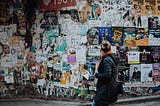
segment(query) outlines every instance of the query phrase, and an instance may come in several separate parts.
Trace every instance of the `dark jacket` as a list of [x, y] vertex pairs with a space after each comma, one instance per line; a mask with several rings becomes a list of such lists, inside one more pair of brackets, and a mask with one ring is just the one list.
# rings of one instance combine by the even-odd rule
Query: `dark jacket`
[[[102, 104], [106, 105], [111, 103], [109, 101], [108, 98], [109, 98], [107, 94], [109, 92], [108, 88], [109, 90], [109, 85], [115, 81], [115, 77], [111, 76], [114, 74], [115, 74], [117, 73], [112, 73], [113, 67], [114, 66], [116, 65], [112, 58], [111, 57], [107, 55], [107, 56], [102, 57], [102, 60], [99, 65], [98, 69], [98, 73], [95, 74], [95, 77], [99, 79], [98, 80], [96, 88], [96, 93], [95, 98], [96, 106], [103, 106]], [[113, 55], [112, 53], [112, 57], [116, 57]]]

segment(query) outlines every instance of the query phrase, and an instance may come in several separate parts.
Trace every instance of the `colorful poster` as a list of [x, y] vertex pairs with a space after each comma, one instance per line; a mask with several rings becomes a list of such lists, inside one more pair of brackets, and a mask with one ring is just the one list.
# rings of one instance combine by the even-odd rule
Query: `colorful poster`
[[77, 4], [79, 11], [80, 22], [87, 22], [89, 20], [97, 20], [101, 14], [101, 9], [99, 5], [100, 4], [94, 1], [95, 0], [90, 1], [80, 0]]
[[136, 37], [135, 38], [136, 46], [148, 46], [148, 31], [146, 29], [142, 28], [136, 28]]
[[153, 78], [154, 83], [155, 82], [159, 82], [160, 80], [160, 64], [158, 63], [154, 63], [153, 66], [152, 74]]
[[150, 58], [151, 54], [150, 47], [146, 46], [139, 46], [140, 58], [140, 63], [150, 63]]
[[140, 63], [140, 59], [139, 56], [140, 58], [139, 53], [138, 51], [128, 51], [128, 64], [139, 64]]
[[141, 82], [151, 82], [152, 80], [152, 64], [141, 64]]
[[130, 65], [130, 81], [133, 82], [140, 82], [141, 80], [141, 68], [140, 64], [135, 64], [137, 65]]
[[117, 44], [121, 46], [123, 45], [123, 27], [112, 27], [112, 31], [111, 36], [109, 36], [108, 40], [110, 41], [111, 45], [116, 45]]
[[68, 49], [67, 62], [70, 64], [75, 64], [76, 62], [76, 49], [75, 48], [72, 48]]
[[124, 27], [123, 30], [124, 30], [123, 34], [124, 32], [123, 39], [123, 45], [128, 46], [128, 50], [129, 49], [133, 46], [135, 46], [135, 42], [136, 32], [136, 28], [134, 27]]
[[159, 63], [160, 61], [160, 46], [149, 46], [151, 55], [150, 59], [151, 61], [151, 63]]
[[98, 27], [98, 33], [99, 41], [98, 41], [100, 45], [103, 40], [108, 40], [109, 36], [111, 36], [111, 27]]
[[149, 44], [147, 45], [152, 46], [160, 45], [160, 41], [159, 43], [160, 39], [160, 29], [149, 29], [149, 33], [148, 31], [149, 35], [149, 41], [148, 39]]
[[89, 45], [98, 45], [98, 31], [97, 27], [94, 27], [90, 28], [87, 32], [87, 40]]

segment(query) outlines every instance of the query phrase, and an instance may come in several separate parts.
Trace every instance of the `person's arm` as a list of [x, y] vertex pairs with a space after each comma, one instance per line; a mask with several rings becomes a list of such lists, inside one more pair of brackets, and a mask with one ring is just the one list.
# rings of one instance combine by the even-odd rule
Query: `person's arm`
[[112, 64], [110, 60], [106, 58], [104, 58], [103, 61], [103, 71], [104, 69], [103, 73], [96, 73], [95, 76], [96, 78], [101, 79], [111, 78], [112, 67], [111, 64]]

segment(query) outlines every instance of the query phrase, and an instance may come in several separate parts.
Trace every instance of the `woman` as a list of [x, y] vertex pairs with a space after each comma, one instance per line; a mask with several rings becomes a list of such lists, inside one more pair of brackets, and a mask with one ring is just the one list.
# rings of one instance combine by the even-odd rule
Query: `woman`
[[[111, 96], [112, 94], [110, 93], [112, 93], [111, 89], [111, 85], [114, 85], [111, 83], [115, 82], [117, 74], [118, 73], [113, 71], [113, 67], [116, 66], [116, 62], [117, 64], [115, 57], [112, 52], [111, 50], [111, 46], [109, 42], [107, 40], [103, 40], [101, 45], [102, 57], [99, 64], [98, 68], [98, 72], [96, 73], [95, 74], [95, 78], [97, 78], [98, 79], [96, 87], [96, 94], [94, 100], [92, 104], [92, 106], [108, 106], [113, 103], [110, 99], [112, 98]], [[117, 100], [117, 95], [116, 98]]]

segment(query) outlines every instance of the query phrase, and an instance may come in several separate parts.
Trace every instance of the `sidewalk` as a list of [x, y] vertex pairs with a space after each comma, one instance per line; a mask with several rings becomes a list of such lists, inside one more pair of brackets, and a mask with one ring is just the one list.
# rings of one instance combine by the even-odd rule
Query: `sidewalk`
[[[117, 99], [119, 100], [115, 103], [118, 104], [123, 104], [134, 103], [138, 102], [151, 101], [155, 101], [153, 100], [157, 101], [155, 100], [160, 100], [160, 94], [158, 95], [145, 96], [139, 97], [127, 98], [121, 99]], [[91, 102], [89, 103], [82, 103], [82, 106], [91, 106]]]
[[[6, 102], [7, 103], [12, 103], [12, 104], [16, 102], [20, 103], [24, 105], [25, 104], [25, 106], [30, 106], [32, 106], [28, 104], [28, 105], [26, 103], [34, 103], [38, 104], [37, 103], [45, 105], [47, 104], [47, 106], [91, 106], [92, 102], [90, 101], [69, 101], [53, 100], [47, 100], [41, 99], [25, 98], [16, 98], [14, 99], [0, 99], [0, 103]], [[147, 101], [156, 101], [160, 100], [160, 95], [152, 95], [150, 96], [135, 97], [131, 98], [132, 97], [128, 98], [122, 98], [118, 99], [118, 102], [117, 100], [116, 105], [119, 104], [123, 104], [138, 103]], [[16, 105], [11, 105], [13, 106], [18, 106]], [[9, 106], [10, 106], [10, 105], [6, 105]], [[33, 105], [36, 106], [38, 105]]]

